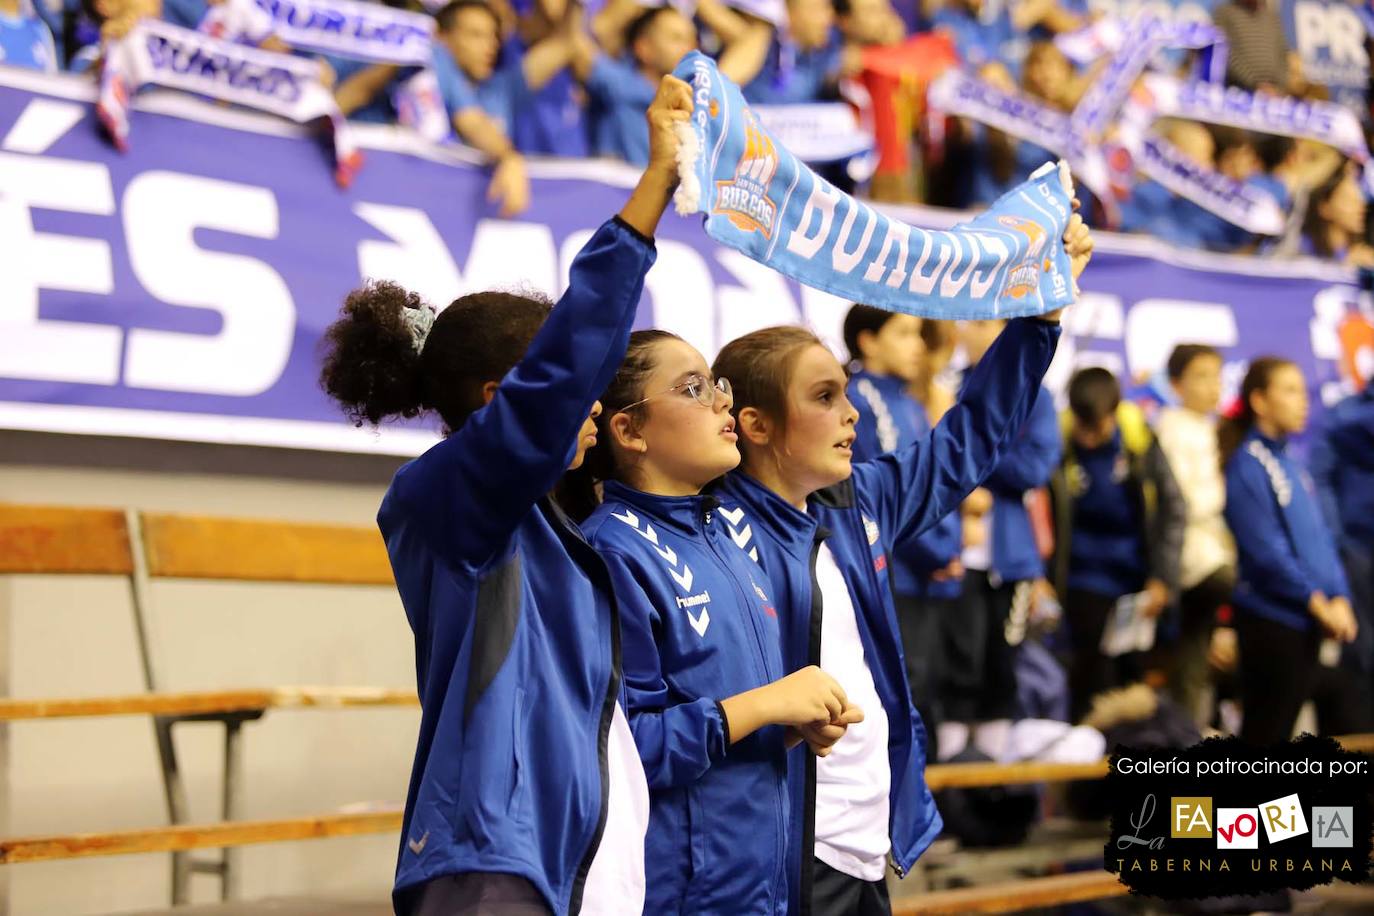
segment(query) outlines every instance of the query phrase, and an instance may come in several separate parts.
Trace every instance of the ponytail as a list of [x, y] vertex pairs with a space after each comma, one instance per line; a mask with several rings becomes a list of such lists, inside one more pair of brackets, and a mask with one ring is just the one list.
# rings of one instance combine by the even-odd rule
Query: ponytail
[[440, 313], [426, 333], [416, 314], [430, 308], [419, 295], [389, 281], [371, 281], [347, 295], [340, 316], [324, 333], [320, 385], [355, 424], [377, 426], [389, 418], [413, 418], [433, 409], [442, 417], [446, 434], [458, 429], [470, 414], [486, 403], [482, 393], [485, 384], [502, 379], [520, 360], [552, 308], [549, 299], [534, 293], [482, 292], [460, 297]]
[[1275, 356], [1263, 356], [1252, 360], [1242, 384], [1234, 410], [1219, 423], [1217, 433], [1221, 465], [1224, 469], [1254, 425], [1256, 420], [1251, 401], [1253, 395], [1267, 390], [1276, 371], [1282, 368], [1296, 365], [1290, 360]]

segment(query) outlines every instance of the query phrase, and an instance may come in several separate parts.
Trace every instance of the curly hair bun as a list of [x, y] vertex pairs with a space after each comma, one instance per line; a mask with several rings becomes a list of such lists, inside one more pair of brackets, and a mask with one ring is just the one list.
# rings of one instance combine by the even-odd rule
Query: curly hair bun
[[369, 281], [365, 286], [351, 291], [344, 302], [341, 317], [327, 328], [322, 339], [323, 356], [320, 383], [324, 391], [341, 405], [346, 415], [360, 427], [365, 423], [376, 426], [389, 417], [415, 417], [424, 411], [420, 353], [415, 349], [412, 334], [404, 318], [405, 309], [427, 308], [419, 295], [389, 281]]

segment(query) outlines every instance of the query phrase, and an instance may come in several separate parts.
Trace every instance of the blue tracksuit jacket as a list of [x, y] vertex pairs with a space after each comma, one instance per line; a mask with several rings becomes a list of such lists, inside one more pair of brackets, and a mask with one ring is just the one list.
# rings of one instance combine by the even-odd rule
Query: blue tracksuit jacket
[[1350, 595], [1336, 546], [1320, 512], [1314, 486], [1308, 473], [1288, 453], [1286, 441], [1271, 440], [1253, 429], [1227, 463], [1225, 473], [1227, 486], [1225, 516], [1235, 538], [1238, 557], [1238, 577], [1233, 602], [1239, 612], [1255, 614], [1304, 632], [1316, 625], [1308, 610], [1310, 595], [1318, 590], [1330, 597]]
[[395, 884], [397, 909], [403, 908], [406, 890], [440, 876], [466, 872], [507, 872], [529, 880], [556, 914], [576, 913], [606, 818], [607, 735], [620, 689], [619, 628], [611, 581], [603, 562], [556, 505], [546, 497], [574, 455], [580, 426], [623, 359], [645, 276], [655, 257], [652, 242], [617, 220], [602, 225], [572, 264], [569, 288], [519, 364], [501, 382], [493, 399], [446, 439], [398, 470], [377, 516], [415, 642], [421, 724], [406, 806]]
[[588, 538], [607, 561], [620, 602], [627, 713], [651, 791], [650, 825], [646, 841], [646, 913], [779, 915], [787, 912], [786, 854], [789, 811], [786, 802], [787, 758], [782, 727], [769, 726], [732, 745], [719, 701], [783, 677], [778, 620], [767, 576], [737, 547], [711, 496], [667, 497], [648, 494], [612, 481], [605, 484], [605, 501], [582, 526]]
[[[901, 450], [855, 466], [851, 479], [811, 495], [804, 513], [746, 474], [731, 471], [713, 491], [723, 502], [718, 513], [730, 524], [732, 538], [754, 557], [772, 581], [781, 617], [784, 665], [789, 672], [820, 661], [822, 597], [815, 583], [815, 561], [821, 542], [825, 541], [850, 588], [866, 659], [889, 722], [890, 820], [893, 863], [903, 874], [938, 834], [943, 825], [923, 776], [926, 752], [925, 729], [911, 702], [886, 560], [895, 543], [913, 537], [951, 512], [991, 471], [1005, 447], [1030, 415], [1032, 398], [1054, 354], [1060, 332], [1058, 326], [1032, 319], [1013, 320], [969, 377], [963, 396], [927, 437]], [[789, 881], [790, 913], [809, 912], [814, 846], [815, 758], [802, 747], [789, 754], [789, 781], [792, 809]]]
[[[847, 396], [860, 414], [853, 451], [854, 462], [867, 461], [911, 444], [929, 433], [930, 425], [924, 406], [907, 392], [905, 383], [896, 378], [860, 371], [853, 374], [847, 389]], [[943, 517], [938, 524], [920, 535], [897, 544], [891, 560], [891, 578], [896, 595], [949, 599], [958, 597], [962, 587], [960, 580], [932, 581], [931, 574], [944, 568], [960, 554], [962, 531], [961, 520], [957, 510]]]

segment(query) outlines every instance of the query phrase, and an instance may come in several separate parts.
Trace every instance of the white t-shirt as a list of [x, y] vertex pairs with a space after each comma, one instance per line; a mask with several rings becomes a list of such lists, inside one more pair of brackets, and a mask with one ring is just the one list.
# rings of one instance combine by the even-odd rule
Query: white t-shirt
[[864, 710], [865, 721], [850, 726], [845, 736], [832, 747], [829, 755], [817, 760], [815, 832], [815, 856], [841, 873], [870, 882], [883, 880], [890, 843], [890, 766], [888, 754], [889, 723], [864, 654], [853, 603], [847, 586], [828, 547], [822, 544], [817, 556], [816, 577], [822, 596], [821, 667], [843, 687], [850, 702]]
[[650, 806], [645, 773], [623, 710], [617, 702], [608, 736], [608, 811], [604, 833], [589, 870], [584, 889], [582, 912], [592, 916], [619, 914], [638, 916], [643, 913], [645, 894], [644, 853]]

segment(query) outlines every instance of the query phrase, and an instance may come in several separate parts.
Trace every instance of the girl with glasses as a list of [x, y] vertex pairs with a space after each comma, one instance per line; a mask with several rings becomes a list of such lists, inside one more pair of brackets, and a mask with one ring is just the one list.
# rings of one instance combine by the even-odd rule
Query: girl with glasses
[[446, 438], [397, 472], [377, 516], [415, 642], [421, 723], [404, 818], [394, 890], [395, 911], [404, 916], [535, 916], [539, 914], [641, 914], [644, 908], [644, 847], [648, 802], [643, 770], [623, 713], [618, 607], [606, 566], [549, 493], [567, 467], [578, 467], [596, 436], [597, 398], [624, 356], [644, 281], [656, 255], [652, 237], [676, 182], [676, 128], [693, 110], [689, 86], [666, 76], [648, 113], [652, 159], [625, 207], [593, 235], [571, 266], [568, 288], [557, 308], [526, 296], [486, 292], [463, 296], [438, 315], [417, 296], [389, 283], [374, 283], [348, 295], [341, 318], [327, 330], [322, 386], [360, 424], [436, 412], [446, 428]]
[[646, 845], [646, 913], [721, 913], [778, 916], [787, 912], [786, 851], [789, 833], [785, 780], [787, 747], [804, 740], [822, 755], [862, 714], [836, 682], [813, 665], [785, 674], [772, 582], [733, 540], [728, 519], [701, 489], [739, 463], [730, 381], [713, 375], [701, 354], [677, 336], [659, 330], [633, 333], [626, 359], [603, 396], [597, 446], [589, 453], [584, 475], [604, 481], [604, 501], [583, 524], [583, 531], [610, 568], [619, 603], [628, 718], [650, 787], [651, 813]]
[[[1012, 321], [973, 373], [961, 399], [926, 437], [868, 462], [852, 465], [858, 413], [846, 397], [847, 373], [813, 333], [797, 326], [756, 331], [727, 344], [715, 360], [714, 373], [731, 377], [742, 464], [710, 492], [722, 502], [716, 513], [729, 521], [730, 535], [771, 579], [781, 633], [784, 671], [819, 665], [838, 679], [865, 715], [824, 759], [801, 751], [790, 755], [791, 910], [821, 916], [884, 916], [891, 911], [884, 879], [889, 862], [901, 876], [941, 830], [942, 823], [924, 779], [927, 735], [910, 697], [888, 567], [894, 544], [913, 538], [951, 512], [993, 469], [1003, 448], [1026, 419], [1060, 336], [1057, 315]], [[1093, 247], [1087, 228], [1075, 214], [1064, 236], [1077, 278]]]

